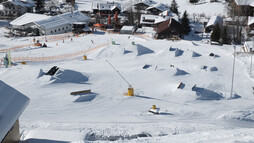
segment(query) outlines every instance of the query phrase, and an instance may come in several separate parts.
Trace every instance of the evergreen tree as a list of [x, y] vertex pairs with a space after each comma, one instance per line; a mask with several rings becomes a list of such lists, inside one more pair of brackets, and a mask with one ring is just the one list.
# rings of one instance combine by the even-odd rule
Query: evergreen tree
[[230, 42], [227, 31], [228, 31], [227, 27], [224, 27], [221, 35], [222, 43], [225, 44], [230, 44]]
[[45, 4], [44, 0], [35, 0], [35, 9], [38, 13], [39, 12], [44, 9], [44, 4]]
[[219, 24], [217, 23], [213, 29], [213, 31], [211, 35], [211, 41], [219, 42], [219, 41], [221, 37], [221, 32]]
[[188, 34], [191, 30], [190, 29], [190, 25], [188, 24], [190, 24], [187, 12], [185, 11], [182, 18], [181, 19], [181, 23], [184, 29], [184, 34], [187, 34], [188, 36]]
[[172, 12], [177, 14], [178, 15], [179, 14], [178, 9], [178, 5], [175, 0], [173, 0], [171, 4], [170, 9]]

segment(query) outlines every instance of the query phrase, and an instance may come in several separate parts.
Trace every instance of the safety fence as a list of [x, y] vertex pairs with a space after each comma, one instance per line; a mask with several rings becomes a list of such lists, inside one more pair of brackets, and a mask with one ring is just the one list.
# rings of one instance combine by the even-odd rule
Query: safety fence
[[69, 58], [78, 57], [76, 56], [81, 56], [88, 53], [103, 47], [109, 46], [111, 44], [109, 43], [104, 43], [106, 44], [102, 44], [97, 46], [93, 48], [87, 49], [89, 50], [84, 50], [73, 53], [58, 55], [51, 56], [39, 57], [11, 57], [12, 61], [16, 62], [29, 61], [35, 62], [44, 61], [51, 61], [64, 59]]

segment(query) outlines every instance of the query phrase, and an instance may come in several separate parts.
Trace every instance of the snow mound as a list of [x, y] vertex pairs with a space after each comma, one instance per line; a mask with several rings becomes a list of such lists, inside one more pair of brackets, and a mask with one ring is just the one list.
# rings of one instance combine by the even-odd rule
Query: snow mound
[[136, 46], [137, 52], [137, 56], [143, 55], [146, 54], [154, 53], [154, 51], [148, 48], [143, 46], [144, 45], [137, 44], [137, 48]]
[[202, 56], [202, 55], [198, 53], [193, 51], [192, 56], [193, 57], [198, 57]]
[[108, 46], [110, 47], [106, 47], [100, 50], [89, 55], [89, 57], [98, 59], [103, 58], [107, 58], [116, 57], [123, 56], [125, 54], [130, 52], [131, 51], [126, 51], [125, 48], [124, 48], [117, 46]]
[[85, 75], [79, 72], [72, 70], [58, 70], [58, 71], [55, 76], [54, 76], [50, 79], [54, 82], [51, 83], [75, 83], [82, 84], [88, 81], [88, 76]]
[[73, 101], [75, 102], [88, 102], [94, 100], [97, 95], [98, 94], [92, 93], [88, 93], [90, 94], [86, 94], [77, 98], [77, 99]]
[[41, 68], [37, 77], [38, 78], [39, 78], [46, 74], [45, 71], [44, 73], [42, 69]]
[[192, 91], [195, 91], [197, 96], [198, 96], [197, 99], [200, 100], [219, 100], [224, 99], [224, 98], [221, 93], [218, 93], [208, 89], [204, 88], [196, 87], [196, 84], [193, 88], [192, 86]]
[[177, 68], [176, 71], [175, 76], [179, 76], [189, 74], [189, 73], [183, 70], [181, 70]]
[[218, 71], [218, 68], [216, 67], [211, 67], [210, 70], [211, 72], [216, 71]]
[[254, 110], [243, 110], [239, 111], [235, 111], [225, 114], [224, 114], [217, 118], [228, 119], [232, 119], [236, 120], [247, 121], [254, 122]]
[[107, 136], [94, 133], [88, 133], [85, 138], [86, 141], [108, 141], [106, 142], [111, 141], [124, 140], [128, 140], [147, 137], [151, 137], [153, 136], [147, 133], [143, 133], [131, 135], [117, 135]]
[[177, 48], [175, 51], [175, 57], [182, 56], [182, 54], [185, 52], [182, 50]]

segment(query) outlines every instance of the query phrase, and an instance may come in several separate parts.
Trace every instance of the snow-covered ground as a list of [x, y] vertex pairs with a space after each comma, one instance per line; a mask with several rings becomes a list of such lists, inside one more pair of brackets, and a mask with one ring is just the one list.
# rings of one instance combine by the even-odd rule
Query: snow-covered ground
[[[141, 142], [145, 143], [192, 142], [229, 142], [254, 142], [254, 135], [253, 86], [252, 88], [254, 71], [250, 69], [251, 55], [241, 53], [236, 55], [233, 94], [231, 96], [231, 86], [233, 62], [234, 58], [233, 54], [234, 50], [233, 45], [226, 45], [222, 46], [205, 44], [198, 35], [191, 35], [180, 41], [155, 40], [149, 35], [121, 35], [98, 31], [93, 34], [85, 35], [69, 38], [46, 42], [48, 48], [40, 48], [32, 46], [21, 46], [32, 43], [33, 37], [15, 38], [6, 38], [2, 36], [5, 29], [0, 27], [0, 50], [7, 49], [18, 46], [11, 54], [13, 59], [29, 57], [37, 58], [38, 62], [27, 62], [27, 65], [23, 65], [19, 62], [14, 66], [7, 68], [0, 66], [0, 79], [18, 90], [31, 99], [30, 103], [20, 118], [21, 137], [22, 143], [66, 143], [71, 142], [75, 143], [94, 142]], [[124, 96], [129, 86], [107, 62], [111, 63], [131, 85], [134, 89], [134, 97]], [[216, 11], [209, 8], [211, 12], [217, 12], [222, 13], [223, 3], [207, 3], [202, 4], [207, 9], [212, 5], [221, 5]], [[52, 77], [44, 74], [54, 66], [59, 66], [59, 71]], [[86, 9], [91, 1], [76, 0], [78, 4]], [[75, 95], [70, 95], [71, 92], [91, 89], [90, 93]], [[160, 109], [159, 114], [154, 114], [147, 112], [154, 105]], [[178, 0], [179, 8], [191, 8], [188, 3]], [[87, 56], [89, 60], [83, 60], [83, 53]], [[34, 37], [44, 42], [44, 37]], [[241, 51], [240, 45], [236, 47], [236, 51]], [[4, 56], [5, 52], [0, 52], [0, 58]], [[48, 61], [44, 61], [44, 57], [50, 57]], [[111, 41], [115, 41], [115, 45], [111, 45]], [[177, 88], [181, 82], [183, 84]]]
[[[235, 70], [234, 91], [235, 96], [230, 98], [233, 57], [233, 49], [231, 45], [220, 46], [204, 44], [200, 41], [183, 40], [179, 41], [155, 40], [143, 35], [129, 35], [109, 34], [99, 30], [97, 34], [83, 35], [79, 37], [74, 37], [72, 42], [67, 38], [63, 44], [61, 40], [47, 43], [49, 48], [23, 48], [15, 50], [10, 54], [14, 57], [23, 57], [28, 56], [41, 57], [41, 54], [48, 55], [58, 55], [86, 50], [111, 41], [115, 41], [115, 45], [104, 46], [87, 53], [88, 60], [84, 61], [82, 55], [72, 58], [64, 58], [56, 61], [36, 62], [29, 62], [25, 65], [18, 64], [7, 69], [2, 66], [0, 70], [0, 79], [12, 86], [30, 98], [31, 102], [21, 117], [20, 122], [23, 133], [22, 138], [23, 142], [51, 142], [86, 142], [90, 141], [105, 142], [116, 140], [118, 142], [250, 142], [254, 141], [253, 130], [253, 97], [252, 88], [253, 80], [249, 75], [249, 56], [237, 55]], [[134, 88], [135, 97], [128, 97], [123, 95], [128, 90], [128, 85], [106, 61], [107, 60], [114, 66]], [[54, 66], [59, 66], [59, 70], [53, 77], [43, 74]], [[156, 115], [147, 112], [155, 104], [160, 110], [160, 114]], [[76, 95], [69, 95], [74, 91], [86, 90], [91, 89], [91, 93]], [[28, 38], [21, 38], [12, 46], [27, 44]], [[177, 88], [180, 82], [184, 83], [181, 88]], [[144, 65], [151, 65], [149, 68], [143, 69]], [[4, 45], [8, 45], [10, 41], [5, 41]], [[213, 52], [215, 56], [208, 56]], [[237, 51], [241, 50], [238, 46]], [[55, 46], [57, 41], [59, 45]]]

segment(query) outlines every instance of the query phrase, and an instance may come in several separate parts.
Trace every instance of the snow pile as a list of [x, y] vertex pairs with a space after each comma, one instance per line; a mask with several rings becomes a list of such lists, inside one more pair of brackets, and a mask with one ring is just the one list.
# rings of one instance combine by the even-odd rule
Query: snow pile
[[217, 118], [228, 119], [232, 119], [236, 120], [247, 121], [254, 122], [254, 110], [242, 110], [238, 111], [235, 111], [228, 113], [222, 115]]
[[58, 72], [54, 75], [56, 76], [52, 76], [51, 81], [52, 79], [52, 83], [60, 83], [64, 84], [65, 83], [72, 83], [83, 84], [87, 82], [88, 80], [88, 76], [85, 75], [79, 72], [73, 70], [69, 70], [65, 69], [66, 70], [58, 70]]
[[184, 52], [183, 50], [176, 48], [175, 53], [175, 57], [182, 56]]
[[193, 51], [192, 56], [193, 57], [198, 57], [202, 56], [202, 55], [198, 53]]

